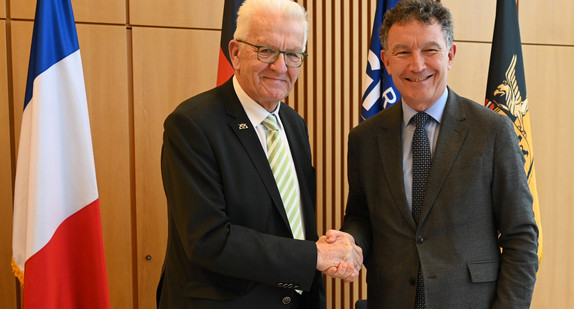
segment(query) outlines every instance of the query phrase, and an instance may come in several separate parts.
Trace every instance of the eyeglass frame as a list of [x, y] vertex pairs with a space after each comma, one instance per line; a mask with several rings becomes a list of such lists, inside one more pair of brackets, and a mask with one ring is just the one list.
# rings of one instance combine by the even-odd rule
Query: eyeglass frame
[[[242, 40], [236, 39], [236, 41], [249, 45], [256, 48], [257, 58], [257, 60], [263, 63], [272, 64], [276, 62], [279, 57], [280, 54], [283, 54], [284, 56], [285, 65], [288, 67], [295, 68], [300, 68], [302, 65], [305, 59], [305, 58], [309, 55], [304, 52], [286, 51], [281, 50], [267, 46], [260, 45], [256, 45]], [[260, 48], [264, 48], [276, 51], [278, 52], [276, 57], [270, 62], [264, 61], [260, 59]], [[287, 53], [297, 54], [302, 56], [300, 65], [298, 66], [292, 66], [288, 65], [286, 59]]]

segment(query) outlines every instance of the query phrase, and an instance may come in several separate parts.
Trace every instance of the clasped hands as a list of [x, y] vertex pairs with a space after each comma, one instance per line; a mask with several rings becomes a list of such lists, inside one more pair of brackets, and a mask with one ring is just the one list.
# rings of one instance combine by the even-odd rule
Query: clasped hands
[[353, 236], [345, 232], [334, 230], [329, 230], [325, 235], [320, 237], [316, 243], [317, 247], [317, 270], [321, 271], [325, 274], [335, 278], [339, 278], [348, 283], [354, 281], [358, 276], [363, 262], [362, 249], [356, 245]]

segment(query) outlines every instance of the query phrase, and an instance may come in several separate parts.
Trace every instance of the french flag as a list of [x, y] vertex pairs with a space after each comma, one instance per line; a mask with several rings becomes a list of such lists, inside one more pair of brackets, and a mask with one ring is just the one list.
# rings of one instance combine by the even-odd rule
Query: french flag
[[38, 0], [36, 10], [19, 146], [15, 186], [13, 234], [13, 270], [23, 286], [23, 308], [69, 309], [74, 308], [110, 308], [108, 287], [104, 255], [100, 211], [88, 111], [81, 58], [73, 13], [70, 0]]

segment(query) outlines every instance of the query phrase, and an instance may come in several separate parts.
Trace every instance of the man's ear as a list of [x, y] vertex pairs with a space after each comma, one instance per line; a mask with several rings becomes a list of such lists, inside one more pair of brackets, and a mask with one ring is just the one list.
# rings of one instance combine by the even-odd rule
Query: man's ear
[[449, 48], [448, 57], [449, 61], [448, 64], [448, 69], [450, 70], [452, 66], [456, 52], [456, 45], [453, 43], [450, 49]]
[[240, 50], [239, 42], [235, 40], [231, 40], [228, 45], [231, 63], [234, 69], [238, 71], [240, 63], [239, 60], [239, 48]]
[[390, 62], [388, 57], [385, 52], [385, 50], [381, 50], [381, 52], [380, 56], [383, 63], [389, 75], [392, 75], [390, 67]]

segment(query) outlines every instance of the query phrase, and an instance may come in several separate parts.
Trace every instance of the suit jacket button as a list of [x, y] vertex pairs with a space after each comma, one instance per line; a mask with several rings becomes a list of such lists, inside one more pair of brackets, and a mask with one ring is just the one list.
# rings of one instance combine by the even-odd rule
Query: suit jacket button
[[282, 301], [283, 304], [287, 305], [291, 303], [291, 298], [287, 296], [283, 298]]
[[416, 279], [412, 278], [411, 277], [409, 281], [410, 285], [414, 286], [415, 284], [416, 286]]
[[420, 236], [417, 236], [416, 241], [417, 244], [421, 245], [424, 241], [424, 237]]

